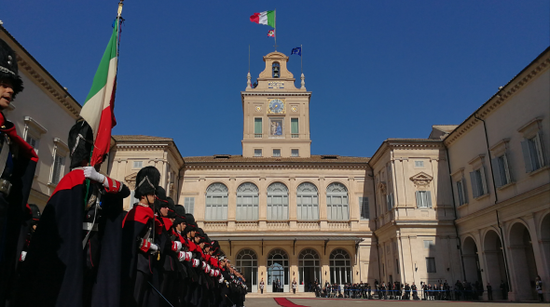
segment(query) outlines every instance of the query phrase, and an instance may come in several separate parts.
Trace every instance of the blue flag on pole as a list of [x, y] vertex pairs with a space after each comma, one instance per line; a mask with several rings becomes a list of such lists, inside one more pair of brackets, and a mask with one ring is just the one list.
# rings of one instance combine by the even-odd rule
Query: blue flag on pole
[[293, 48], [291, 52], [291, 55], [296, 54], [300, 56], [301, 56], [301, 47], [295, 47], [297, 48]]

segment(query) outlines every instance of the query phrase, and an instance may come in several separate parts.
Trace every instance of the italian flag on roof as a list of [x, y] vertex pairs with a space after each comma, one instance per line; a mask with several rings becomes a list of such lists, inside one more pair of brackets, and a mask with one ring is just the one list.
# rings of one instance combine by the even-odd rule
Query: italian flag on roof
[[103, 162], [104, 155], [108, 153], [110, 147], [111, 135], [111, 129], [117, 124], [114, 115], [114, 103], [116, 83], [117, 67], [117, 51], [118, 37], [119, 19], [117, 19], [109, 42], [100, 63], [93, 80], [92, 86], [79, 115], [85, 119], [92, 129], [94, 137], [94, 144], [92, 157], [90, 162], [91, 166]]
[[250, 21], [258, 24], [267, 25], [273, 27], [275, 27], [275, 11], [263, 11], [265, 12], [255, 13], [251, 16], [250, 17]]

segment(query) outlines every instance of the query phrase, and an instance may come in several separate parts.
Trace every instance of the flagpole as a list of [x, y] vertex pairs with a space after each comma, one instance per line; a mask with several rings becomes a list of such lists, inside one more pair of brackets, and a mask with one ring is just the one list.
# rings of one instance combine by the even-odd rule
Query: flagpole
[[276, 22], [276, 8], [274, 11], [274, 31], [275, 29], [274, 38], [275, 44], [274, 48], [275, 46], [275, 51], [277, 51], [277, 39]]
[[249, 43], [249, 47], [248, 50], [249, 48], [248, 52], [249, 50], [248, 57], [248, 73], [250, 73], [250, 45]]
[[302, 43], [300, 49], [301, 53], [300, 57], [301, 61], [301, 72], [303, 75], [303, 48]]

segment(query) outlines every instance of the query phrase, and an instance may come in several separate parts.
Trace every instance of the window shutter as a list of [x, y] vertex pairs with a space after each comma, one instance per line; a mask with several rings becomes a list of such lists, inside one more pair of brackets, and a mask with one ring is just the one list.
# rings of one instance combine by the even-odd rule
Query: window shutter
[[544, 148], [542, 131], [537, 132], [536, 143], [539, 150], [538, 151], [540, 156], [540, 160], [541, 166], [546, 166], [547, 164]]
[[291, 133], [294, 134], [298, 134], [299, 132], [298, 118], [292, 118], [291, 121]]
[[505, 171], [504, 176], [506, 176], [506, 181], [505, 179], [506, 184], [511, 183], [513, 180], [511, 171], [509, 167], [507, 155], [505, 155], [507, 154], [503, 155], [503, 161], [504, 173]]
[[431, 191], [426, 191], [426, 200], [427, 206], [428, 208], [432, 208], [432, 204]]
[[254, 133], [257, 134], [262, 134], [262, 118], [255, 118], [254, 121], [255, 119]]
[[483, 165], [480, 169], [480, 175], [481, 179], [482, 187], [483, 190], [481, 195], [484, 195], [490, 193], [488, 192], [487, 183], [487, 179], [484, 166]]
[[501, 170], [500, 161], [499, 157], [497, 157], [492, 159], [493, 170], [493, 174], [496, 186], [499, 187], [500, 187], [504, 184], [502, 182]]
[[533, 171], [532, 161], [531, 158], [531, 154], [529, 145], [529, 141], [526, 139], [521, 142], [521, 143], [524, 159], [526, 171], [526, 173]]
[[464, 203], [468, 203], [468, 195], [466, 182], [465, 178], [462, 178], [462, 183], [463, 195]]
[[471, 184], [472, 185], [473, 197], [476, 198], [480, 196], [479, 193], [479, 185], [477, 181], [477, 176], [476, 178], [475, 170], [474, 172], [470, 172]]
[[417, 191], [415, 192], [416, 196], [417, 208], [421, 208], [422, 206], [422, 199], [420, 191]]

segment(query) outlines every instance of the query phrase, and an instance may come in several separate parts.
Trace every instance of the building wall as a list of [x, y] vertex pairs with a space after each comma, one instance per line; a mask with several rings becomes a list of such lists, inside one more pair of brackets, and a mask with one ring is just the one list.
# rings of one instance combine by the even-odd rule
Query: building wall
[[[444, 140], [448, 148], [458, 217], [457, 223], [463, 250], [463, 262], [466, 278], [472, 281], [478, 280], [484, 284], [491, 283], [495, 289], [503, 281], [508, 283], [511, 300], [521, 300], [536, 299], [534, 281], [539, 274], [546, 285], [549, 281], [550, 244], [544, 240], [550, 231], [550, 174], [548, 149], [550, 145], [550, 93], [548, 89], [550, 82], [550, 52], [546, 51], [536, 60], [517, 76]], [[537, 135], [539, 133], [544, 161], [540, 169], [526, 172], [526, 154], [522, 148], [522, 142]], [[474, 182], [469, 172], [484, 166], [487, 193], [478, 197], [473, 196]], [[496, 174], [500, 164], [494, 159], [502, 155], [506, 156], [510, 182], [501, 184]], [[461, 205], [456, 192], [457, 181], [463, 178], [466, 186], [467, 202]], [[548, 300], [548, 288], [544, 293]]]
[[52, 181], [55, 153], [65, 157], [61, 169], [60, 178], [69, 171], [70, 163], [69, 153], [67, 145], [68, 132], [74, 124], [81, 107], [60, 84], [0, 25], [0, 39], [4, 40], [17, 54], [19, 73], [23, 81], [24, 89], [11, 104], [9, 109], [4, 111], [7, 118], [14, 123], [18, 134], [26, 140], [29, 135], [38, 141], [36, 147], [39, 158], [36, 168], [35, 176], [28, 202], [37, 205], [42, 210], [56, 186]]

